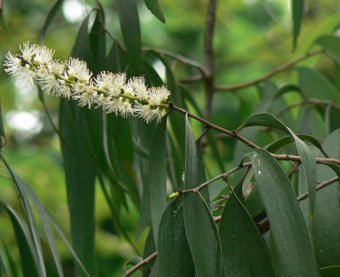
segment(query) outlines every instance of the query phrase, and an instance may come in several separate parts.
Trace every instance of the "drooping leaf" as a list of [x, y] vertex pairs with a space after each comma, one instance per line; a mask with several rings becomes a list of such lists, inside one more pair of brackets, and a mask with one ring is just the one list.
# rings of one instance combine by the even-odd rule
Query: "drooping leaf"
[[142, 58], [141, 43], [140, 24], [139, 20], [137, 7], [136, 0], [115, 0], [118, 10], [119, 17], [121, 30], [124, 40], [126, 48], [127, 53], [127, 57], [129, 65], [129, 72], [134, 75], [140, 75], [141, 71], [141, 56]]
[[[265, 147], [266, 150], [273, 153], [277, 151], [286, 145], [290, 143], [294, 142], [294, 140], [292, 136], [285, 136], [273, 142]], [[304, 134], [297, 134], [297, 137], [304, 141], [306, 141], [312, 144], [316, 147], [327, 157], [328, 155], [324, 150], [322, 146], [319, 141], [312, 136]]]
[[340, 64], [340, 38], [334, 35], [323, 35], [316, 40], [316, 44], [317, 43], [324, 49], [335, 59], [338, 64]]
[[46, 272], [42, 250], [39, 233], [36, 222], [31, 205], [27, 196], [23, 189], [20, 185], [20, 182], [14, 172], [9, 165], [2, 155], [0, 155], [9, 173], [14, 185], [16, 191], [19, 197], [20, 203], [27, 221], [28, 225], [28, 231], [30, 232], [33, 245], [32, 246], [36, 252], [36, 254], [34, 257], [39, 264], [37, 268], [39, 274], [45, 277]]
[[[338, 103], [340, 103], [340, 95], [332, 83], [327, 79], [320, 73], [309, 68], [305, 67], [298, 67], [297, 70], [299, 78], [299, 83], [302, 91], [307, 97], [333, 101], [335, 100]], [[322, 93], [319, 92], [322, 91]]]
[[[195, 193], [185, 193], [183, 202], [184, 216], [184, 222], [186, 234], [193, 259], [197, 276], [218, 276], [217, 259], [217, 244], [213, 228], [212, 228], [210, 219], [205, 207], [203, 200]], [[186, 147], [185, 156], [185, 170], [184, 189], [190, 189], [199, 186], [197, 160], [197, 154], [195, 142], [187, 114], [185, 117], [186, 130], [185, 143]]]
[[160, 276], [179, 277], [194, 276], [194, 272], [195, 270], [193, 262], [185, 232], [183, 213], [183, 206], [180, 206], [176, 211], [176, 206], [174, 202], [169, 204], [163, 214], [159, 228], [158, 247], [158, 260]]
[[165, 19], [162, 11], [158, 2], [158, 0], [144, 0], [146, 6], [159, 20], [163, 23], [165, 23]]
[[[93, 161], [93, 151], [91, 148], [91, 138], [88, 127], [83, 110], [72, 101], [68, 101], [61, 99], [60, 104], [59, 121], [61, 134], [68, 139], [69, 142], [73, 147], [81, 156], [76, 155], [61, 141], [61, 146], [64, 164], [67, 189], [68, 204], [70, 213], [72, 241], [75, 251], [90, 274], [96, 276], [96, 264], [94, 247], [95, 225], [94, 213], [95, 177], [97, 167]], [[71, 56], [81, 59], [87, 62], [90, 68], [94, 68], [94, 63], [90, 48], [88, 29], [89, 15], [84, 20], [81, 25], [72, 51]], [[80, 270], [77, 266], [77, 274], [80, 275]]]
[[296, 48], [297, 44], [297, 40], [300, 32], [302, 19], [303, 18], [304, 4], [304, 0], [291, 0], [292, 17], [293, 27], [293, 50]]
[[271, 266], [270, 256], [262, 237], [246, 208], [242, 200], [243, 195], [242, 194], [241, 183], [237, 186], [225, 205], [222, 215], [220, 224], [219, 233], [221, 238], [222, 250], [226, 276], [273, 276], [273, 270]]
[[316, 182], [316, 162], [313, 157], [308, 147], [290, 128], [285, 125], [276, 117], [272, 114], [266, 113], [256, 114], [250, 117], [243, 123], [239, 129], [244, 127], [251, 126], [262, 126], [274, 128], [278, 129], [291, 135], [295, 142], [298, 153], [301, 158], [302, 166], [308, 186], [311, 218], [313, 216], [315, 204], [315, 198], [316, 188], [315, 190]]
[[50, 25], [54, 19], [56, 15], [64, 1], [65, 0], [57, 0], [49, 12], [47, 16], [41, 32], [41, 38], [40, 38], [42, 46], [44, 44], [47, 32]]
[[[152, 142], [152, 146], [150, 150], [150, 155], [149, 164], [148, 184], [150, 191], [150, 201], [151, 215], [152, 227], [154, 234], [154, 238], [158, 238], [158, 231], [160, 222], [164, 211], [166, 207], [167, 194], [166, 183], [166, 136], [167, 128], [166, 130], [167, 117], [164, 117], [161, 121], [157, 126], [153, 135]], [[157, 239], [155, 242], [157, 247], [158, 244]]]
[[[315, 204], [314, 220], [312, 225], [313, 233], [314, 246], [319, 265], [321, 267], [339, 264], [340, 266], [340, 242], [338, 238], [340, 230], [340, 221], [339, 192], [339, 188], [337, 182], [317, 192], [316, 205]], [[339, 129], [328, 136], [325, 140], [323, 144], [325, 150], [331, 158], [340, 159], [340, 131]], [[318, 172], [317, 176], [319, 181], [324, 181], [336, 176], [332, 170], [332, 169], [325, 165], [320, 165], [318, 168]], [[335, 168], [335, 164], [333, 168], [333, 171]], [[337, 170], [339, 174], [340, 170]]]
[[259, 149], [255, 149], [250, 155], [257, 185], [270, 223], [270, 229], [274, 240], [280, 266], [280, 274], [283, 276], [318, 276], [317, 265], [312, 246], [301, 210], [300, 209], [290, 182], [288, 178], [276, 160], [265, 150]]
[[20, 255], [23, 274], [24, 277], [46, 276], [46, 272], [43, 271], [41, 267], [36, 249], [30, 233], [27, 224], [17, 214], [10, 206], [1, 201], [1, 205], [5, 208], [10, 217], [15, 234]]

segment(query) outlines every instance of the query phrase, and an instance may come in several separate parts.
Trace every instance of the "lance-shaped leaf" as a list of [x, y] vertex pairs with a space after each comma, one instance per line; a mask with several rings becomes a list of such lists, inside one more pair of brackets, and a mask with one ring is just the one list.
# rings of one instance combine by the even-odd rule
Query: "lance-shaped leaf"
[[[149, 167], [149, 171], [148, 180], [150, 192], [150, 201], [151, 215], [152, 227], [154, 234], [154, 238], [158, 238], [158, 234], [159, 224], [161, 220], [164, 211], [166, 207], [167, 194], [166, 185], [166, 136], [167, 128], [166, 130], [167, 117], [164, 117], [160, 123], [156, 127], [152, 140], [152, 146], [150, 150]], [[156, 239], [155, 243], [158, 244]]]
[[260, 149], [255, 149], [250, 155], [253, 169], [258, 188], [270, 223], [270, 228], [276, 248], [280, 267], [280, 274], [283, 276], [318, 276], [317, 265], [312, 246], [304, 219], [291, 184], [287, 176], [277, 161], [266, 150]]
[[[94, 214], [95, 178], [95, 165], [92, 159], [90, 146], [91, 142], [89, 131], [84, 115], [83, 110], [77, 106], [73, 101], [60, 100], [60, 131], [63, 137], [65, 137], [78, 155], [71, 151], [66, 144], [62, 142], [61, 146], [64, 164], [67, 187], [67, 194], [70, 214], [72, 239], [74, 249], [90, 274], [95, 275], [96, 269], [95, 253], [94, 248], [95, 224]], [[86, 61], [91, 69], [93, 67], [93, 61], [89, 43], [88, 30], [88, 23], [89, 17], [86, 17], [80, 27], [71, 55]], [[77, 273], [81, 274], [79, 268]]]
[[[310, 98], [315, 98], [325, 100], [335, 101], [340, 104], [340, 95], [335, 87], [325, 76], [318, 72], [309, 68], [303, 67], [298, 67], [297, 70], [299, 78], [299, 84], [304, 95]], [[319, 92], [322, 91], [322, 93]]]
[[6, 204], [1, 201], [1, 205], [5, 208], [10, 217], [15, 234], [20, 255], [23, 274], [24, 277], [47, 276], [42, 269], [39, 261], [38, 254], [31, 236], [27, 225], [22, 218], [20, 218], [14, 210], [10, 206]]
[[310, 206], [310, 210], [311, 216], [313, 216], [315, 204], [316, 190], [316, 162], [313, 157], [307, 145], [288, 127], [280, 121], [277, 117], [272, 114], [266, 113], [262, 113], [260, 114], [256, 114], [248, 118], [238, 129], [249, 126], [263, 126], [278, 129], [282, 131], [291, 135], [295, 142], [297, 147], [298, 153], [301, 157], [302, 164], [303, 170], [308, 186]]
[[274, 276], [269, 254], [263, 239], [250, 215], [244, 205], [242, 192], [241, 183], [235, 189], [228, 200], [224, 208], [221, 219], [219, 231], [221, 243], [226, 276]]
[[134, 75], [139, 75], [141, 72], [141, 59], [142, 55], [141, 46], [141, 40], [140, 25], [137, 7], [136, 0], [115, 0], [118, 10], [119, 17], [120, 21], [120, 26], [127, 52], [127, 57], [129, 64], [129, 72]]
[[[214, 231], [211, 225], [211, 215], [207, 213], [207, 212], [203, 198], [202, 199], [195, 193], [185, 193], [183, 202], [184, 214], [184, 221], [186, 233], [195, 266], [195, 271], [197, 276], [218, 276], [217, 261], [217, 243]], [[185, 141], [186, 148], [185, 153], [185, 172], [184, 189], [191, 189], [200, 185], [198, 178], [197, 154], [195, 142], [188, 117], [186, 114], [185, 119], [186, 132]]]
[[158, 247], [158, 260], [160, 276], [179, 277], [194, 276], [194, 266], [193, 261], [186, 236], [185, 231], [183, 213], [183, 208], [182, 204], [176, 211], [176, 203], [172, 202], [166, 209], [163, 214], [159, 228]]
[[336, 36], [332, 35], [324, 35], [320, 37], [315, 41], [320, 45], [321, 45], [323, 49], [324, 49], [335, 59], [338, 64], [340, 64], [340, 38]]
[[158, 2], [158, 0], [144, 0], [146, 6], [159, 20], [163, 23], [165, 23], [165, 19], [162, 11], [160, 6]]
[[304, 5], [304, 0], [291, 0], [292, 15], [293, 27], [293, 49], [295, 49], [297, 44], [297, 40], [300, 32], [302, 19], [303, 15]]
[[46, 35], [49, 27], [55, 17], [61, 6], [64, 0], [57, 0], [49, 12], [47, 16], [41, 32], [41, 44], [44, 44]]

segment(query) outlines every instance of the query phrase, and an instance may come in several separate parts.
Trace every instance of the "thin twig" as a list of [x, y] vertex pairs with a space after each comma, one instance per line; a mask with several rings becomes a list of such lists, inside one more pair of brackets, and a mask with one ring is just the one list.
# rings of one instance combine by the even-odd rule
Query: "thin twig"
[[291, 105], [289, 105], [276, 114], [277, 117], [279, 117], [286, 112], [291, 109], [296, 107], [310, 104], [315, 105], [325, 106], [330, 105], [335, 108], [339, 110], [340, 110], [340, 106], [339, 106], [332, 101], [317, 99], [305, 99], [301, 101], [293, 104]]
[[235, 138], [239, 140], [247, 145], [252, 148], [260, 148], [260, 147], [238, 134], [232, 131], [230, 131], [212, 123], [209, 121], [200, 117], [190, 113], [184, 109], [181, 108], [174, 105], [170, 103], [168, 108], [172, 110], [175, 110], [184, 114], [186, 114], [190, 117], [199, 121], [207, 125], [213, 129], [217, 130], [223, 133]]
[[205, 112], [204, 114], [207, 119], [210, 117], [211, 110], [214, 90], [215, 60], [213, 48], [213, 41], [215, 25], [216, 13], [217, 0], [209, 0], [207, 11], [207, 18], [206, 29], [204, 39], [204, 45], [205, 65], [206, 69], [205, 88], [205, 96], [206, 100], [205, 107]]
[[156, 250], [155, 252], [151, 254], [151, 255], [144, 259], [140, 262], [134, 266], [129, 270], [124, 273], [123, 277], [125, 277], [129, 276], [136, 271], [141, 267], [146, 264], [148, 263], [156, 257], [158, 253]]
[[169, 51], [167, 50], [156, 48], [144, 47], [143, 50], [144, 52], [153, 51], [158, 52], [158, 53], [163, 55], [168, 56], [177, 60], [183, 63], [191, 66], [199, 70], [204, 77], [206, 75], [206, 71], [205, 66], [198, 62], [183, 56]]
[[[337, 176], [333, 178], [332, 178], [321, 183], [316, 187], [316, 191], [318, 191], [327, 186], [335, 182], [339, 181], [339, 177]], [[309, 197], [309, 195], [310, 194], [306, 193], [301, 195], [296, 199], [299, 201], [301, 201]]]
[[237, 171], [242, 168], [251, 166], [251, 163], [249, 162], [245, 163], [242, 163], [226, 172], [215, 177], [203, 183], [197, 187], [191, 189], [185, 190], [180, 191], [180, 193], [197, 192], [201, 190], [210, 184], [217, 180], [222, 178], [226, 180], [231, 174]]
[[274, 70], [259, 78], [249, 81], [242, 83], [231, 85], [219, 85], [215, 86], [215, 90], [218, 91], [232, 91], [244, 88], [251, 86], [253, 86], [268, 79], [269, 79], [275, 75], [286, 70], [290, 68], [301, 61], [302, 61], [308, 58], [324, 52], [323, 49], [316, 49], [318, 50], [311, 51], [301, 56], [294, 59], [293, 60], [278, 67]]

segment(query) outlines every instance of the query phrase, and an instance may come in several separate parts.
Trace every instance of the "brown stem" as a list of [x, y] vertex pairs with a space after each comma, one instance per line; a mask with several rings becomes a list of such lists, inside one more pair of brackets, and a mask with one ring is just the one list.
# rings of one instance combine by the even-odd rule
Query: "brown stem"
[[205, 65], [206, 69], [205, 88], [205, 96], [206, 100], [205, 107], [205, 118], [209, 118], [210, 116], [213, 97], [214, 89], [214, 79], [215, 61], [213, 47], [213, 41], [215, 25], [216, 13], [217, 0], [209, 0], [208, 7], [207, 11], [208, 9], [206, 28], [204, 39], [204, 43]]
[[209, 121], [200, 117], [190, 113], [184, 109], [181, 108], [174, 105], [170, 103], [169, 105], [169, 109], [173, 110], [186, 114], [190, 117], [199, 121], [207, 125], [211, 128], [219, 131], [230, 136], [235, 138], [239, 140], [247, 145], [252, 148], [260, 148], [260, 147], [238, 134], [232, 131], [230, 131], [212, 123]]
[[246, 163], [242, 163], [226, 172], [215, 177], [203, 183], [197, 187], [190, 189], [186, 190], [182, 190], [181, 193], [193, 192], [197, 192], [201, 190], [211, 183], [221, 178], [226, 179], [233, 173], [244, 167], [248, 167], [248, 169], [251, 165], [250, 161]]
[[249, 81], [242, 83], [231, 85], [219, 85], [215, 86], [215, 90], [218, 91], [232, 91], [244, 88], [255, 85], [268, 79], [269, 79], [275, 75], [286, 70], [290, 68], [301, 61], [313, 56], [319, 54], [323, 52], [323, 49], [316, 49], [318, 50], [311, 51], [301, 56], [296, 58], [289, 62], [278, 67], [272, 71], [268, 73], [262, 77]]
[[340, 110], [340, 106], [339, 106], [331, 101], [324, 100], [318, 99], [305, 99], [301, 101], [294, 104], [290, 105], [283, 109], [279, 112], [276, 114], [278, 118], [279, 117], [286, 112], [291, 109], [296, 107], [305, 105], [309, 104], [314, 105], [325, 106], [330, 105], [335, 108], [339, 110]]
[[134, 266], [129, 270], [124, 273], [123, 277], [125, 277], [129, 276], [136, 271], [141, 267], [146, 264], [148, 263], [157, 256], [158, 252], [156, 250], [155, 252], [151, 254], [151, 255], [144, 259], [140, 262]]

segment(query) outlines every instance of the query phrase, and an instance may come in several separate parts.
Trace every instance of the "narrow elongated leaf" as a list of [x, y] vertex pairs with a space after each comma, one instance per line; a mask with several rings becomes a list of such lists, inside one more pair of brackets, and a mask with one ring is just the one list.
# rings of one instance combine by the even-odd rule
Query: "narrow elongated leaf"
[[336, 36], [332, 35], [324, 35], [320, 37], [315, 41], [324, 49], [335, 59], [338, 64], [340, 64], [340, 38]]
[[239, 129], [243, 127], [250, 126], [262, 126], [274, 128], [278, 129], [282, 131], [290, 134], [294, 140], [297, 148], [298, 153], [301, 157], [303, 171], [308, 185], [309, 197], [311, 218], [313, 216], [315, 204], [316, 186], [316, 162], [313, 157], [308, 147], [290, 128], [285, 125], [276, 117], [272, 114], [266, 113], [261, 114], [256, 114], [247, 119], [241, 126]]
[[[333, 101], [335, 100], [338, 103], [340, 103], [340, 95], [337, 90], [334, 86], [325, 76], [320, 73], [309, 68], [303, 67], [298, 67], [297, 70], [299, 78], [299, 82], [301, 89], [304, 94], [310, 98], [314, 98]], [[322, 93], [319, 92], [322, 91]]]
[[234, 189], [241, 191], [236, 194], [236, 192], [232, 193], [225, 206], [222, 214], [219, 231], [222, 246], [222, 250], [226, 276], [273, 276], [274, 274], [271, 265], [269, 253], [263, 240], [261, 235], [251, 217], [240, 198], [244, 196], [242, 194], [241, 183]]
[[[317, 196], [313, 224], [312, 223], [314, 245], [319, 264], [320, 267], [333, 265], [337, 264], [340, 265], [340, 240], [339, 242], [340, 224], [339, 189], [338, 184], [333, 184], [317, 192]], [[329, 156], [336, 159], [340, 159], [340, 130], [338, 129], [326, 138], [323, 145], [325, 149], [329, 154]], [[321, 164], [318, 168], [318, 172], [317, 176], [319, 181], [324, 181], [336, 176], [329, 167]], [[340, 168], [334, 165], [332, 168], [340, 177]]]
[[4, 126], [4, 122], [3, 118], [1, 104], [1, 100], [0, 103], [0, 148], [1, 148], [5, 145], [7, 140], [6, 137]]
[[[203, 201], [196, 193], [185, 193], [183, 202], [184, 214], [184, 221], [186, 233], [193, 259], [195, 266], [196, 276], [218, 276], [217, 272], [217, 245], [213, 228], [211, 226], [211, 222]], [[199, 186], [197, 160], [197, 154], [196, 147], [189, 120], [187, 114], [185, 117], [186, 131], [185, 142], [186, 146], [185, 159], [185, 172], [184, 189], [190, 189]]]
[[158, 0], [144, 0], [145, 4], [150, 11], [163, 23], [165, 23], [165, 19], [162, 11], [158, 2]]
[[193, 262], [185, 232], [183, 213], [183, 206], [180, 206], [176, 211], [176, 206], [173, 201], [166, 209], [163, 214], [159, 228], [158, 249], [158, 260], [160, 276], [179, 277], [194, 276], [194, 272], [195, 270]]
[[64, 0], [57, 0], [50, 11], [49, 12], [47, 16], [41, 32], [41, 44], [44, 44], [46, 35], [49, 27], [55, 17], [61, 6]]
[[[164, 117], [158, 125], [155, 130], [152, 140], [152, 146], [150, 150], [149, 169], [148, 181], [150, 190], [150, 201], [151, 215], [152, 227], [154, 234], [154, 238], [158, 238], [158, 234], [159, 224], [161, 220], [164, 211], [166, 207], [167, 194], [166, 185], [166, 136], [167, 128], [166, 130], [167, 117]], [[157, 239], [155, 240], [156, 246], [158, 245]]]
[[293, 49], [295, 49], [297, 45], [297, 40], [300, 32], [302, 19], [303, 17], [304, 4], [304, 0], [291, 0], [292, 15], [293, 27]]
[[[266, 150], [270, 152], [275, 152], [277, 151], [286, 145], [290, 143], [294, 142], [294, 138], [291, 136], [285, 136], [270, 144], [265, 147]], [[312, 136], [304, 134], [297, 134], [297, 137], [304, 141], [306, 141], [312, 144], [316, 147], [327, 157], [328, 155], [324, 150], [322, 146], [317, 139], [316, 139]]]
[[35, 218], [34, 217], [32, 208], [30, 203], [25, 192], [24, 192], [22, 187], [20, 186], [20, 182], [14, 172], [9, 165], [2, 155], [0, 154], [5, 165], [12, 179], [16, 191], [19, 196], [21, 206], [24, 211], [28, 225], [30, 233], [32, 236], [32, 240], [36, 251], [37, 257], [38, 262], [39, 260], [39, 267], [37, 267], [38, 271], [41, 276], [46, 276], [46, 271], [44, 261], [41, 244], [38, 230]]
[[288, 178], [278, 163], [266, 150], [256, 149], [250, 155], [257, 185], [269, 219], [271, 232], [277, 251], [278, 258], [280, 266], [280, 274], [283, 276], [318, 276], [317, 265], [312, 246], [304, 219], [291, 184]]
[[[75, 251], [91, 275], [96, 276], [96, 266], [94, 246], [95, 226], [94, 212], [95, 180], [96, 167], [89, 153], [93, 150], [89, 147], [91, 144], [90, 131], [84, 117], [83, 110], [76, 105], [73, 101], [67, 101], [63, 99], [60, 102], [60, 131], [63, 136], [67, 138], [70, 143], [77, 152], [81, 154], [81, 157], [77, 156], [62, 142], [61, 146], [64, 164], [67, 189], [68, 204], [70, 213], [72, 240]], [[90, 68], [94, 68], [93, 60], [90, 48], [88, 29], [88, 25], [89, 15], [84, 20], [81, 25], [72, 51], [71, 56], [79, 58], [87, 62]], [[80, 275], [80, 269], [77, 267], [77, 274]]]
[[50, 223], [47, 212], [44, 206], [36, 194], [30, 186], [20, 177], [14, 173], [10, 167], [7, 169], [11, 171], [11, 174], [14, 178], [14, 182], [19, 186], [21, 191], [28, 197], [31, 199], [39, 215], [41, 222], [43, 226], [44, 232], [54, 260], [59, 276], [63, 276], [63, 272], [59, 254], [57, 249], [55, 240], [53, 232]]
[[3, 247], [5, 254], [6, 257], [8, 262], [9, 272], [12, 273], [8, 276], [18, 277], [19, 275], [17, 265], [15, 263], [14, 256], [13, 258], [12, 252], [4, 241], [3, 242]]
[[141, 72], [141, 58], [142, 54], [141, 47], [141, 43], [140, 24], [139, 20], [137, 7], [136, 0], [115, 0], [118, 10], [119, 17], [121, 30], [124, 40], [127, 52], [127, 56], [130, 68], [129, 70], [131, 74], [135, 75], [139, 75]]
[[15, 234], [20, 255], [23, 274], [24, 277], [46, 276], [46, 273], [42, 273], [38, 256], [36, 249], [28, 228], [26, 224], [9, 205], [6, 204], [1, 201], [2, 206], [5, 208], [10, 217], [13, 227]]

